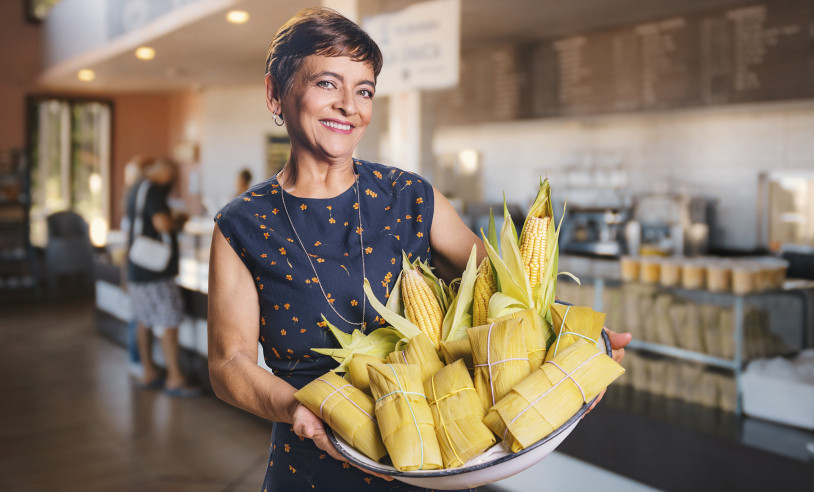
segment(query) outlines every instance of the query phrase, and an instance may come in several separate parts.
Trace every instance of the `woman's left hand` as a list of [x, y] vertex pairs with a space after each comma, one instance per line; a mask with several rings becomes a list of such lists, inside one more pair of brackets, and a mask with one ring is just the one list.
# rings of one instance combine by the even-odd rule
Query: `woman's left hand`
[[[629, 333], [617, 333], [605, 327], [604, 329], [607, 334], [610, 341], [612, 352], [612, 357], [617, 363], [621, 364], [625, 353], [625, 348], [632, 339], [632, 335]], [[590, 412], [602, 399], [607, 389], [603, 389], [596, 399], [583, 416]]]

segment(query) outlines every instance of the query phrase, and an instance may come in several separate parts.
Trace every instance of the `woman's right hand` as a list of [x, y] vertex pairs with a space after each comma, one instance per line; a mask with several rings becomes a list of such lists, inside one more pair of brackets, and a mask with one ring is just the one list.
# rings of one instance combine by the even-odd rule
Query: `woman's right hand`
[[[297, 403], [292, 413], [292, 426], [294, 431], [299, 437], [312, 439], [317, 447], [327, 453], [332, 457], [343, 462], [347, 461], [336, 449], [326, 434], [323, 422], [304, 405]], [[365, 472], [391, 482], [393, 477], [372, 472], [356, 466], [360, 469]]]

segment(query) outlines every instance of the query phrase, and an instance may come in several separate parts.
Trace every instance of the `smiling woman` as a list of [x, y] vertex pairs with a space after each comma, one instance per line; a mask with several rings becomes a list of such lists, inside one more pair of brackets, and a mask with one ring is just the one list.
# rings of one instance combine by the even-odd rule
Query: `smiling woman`
[[[442, 276], [449, 278], [460, 276], [477, 237], [465, 226], [448, 201], [420, 176], [391, 167], [355, 159], [353, 154], [371, 120], [373, 99], [383, 59], [378, 46], [360, 27], [330, 9], [304, 9], [277, 31], [266, 60], [265, 101], [277, 125], [285, 125], [291, 142], [290, 156], [281, 172], [236, 197], [217, 214], [210, 259], [209, 314], [209, 360], [211, 380], [217, 395], [228, 403], [275, 422], [264, 490], [416, 490], [406, 485], [380, 479], [347, 464], [328, 439], [321, 420], [293, 398], [295, 391], [336, 366], [334, 359], [314, 353], [311, 348], [337, 345], [327, 328], [329, 322], [344, 331], [377, 329], [384, 323], [369, 306], [362, 288], [365, 279], [369, 279], [376, 297], [383, 300], [394, 287], [403, 255], [433, 262]], [[258, 367], [258, 340], [272, 374]]]

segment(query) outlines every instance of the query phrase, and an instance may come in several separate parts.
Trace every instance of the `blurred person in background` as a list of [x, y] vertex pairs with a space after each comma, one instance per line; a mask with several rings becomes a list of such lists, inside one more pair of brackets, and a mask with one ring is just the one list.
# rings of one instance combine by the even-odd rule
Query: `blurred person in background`
[[[129, 220], [129, 240], [128, 247], [132, 247], [139, 191], [146, 188], [141, 216], [142, 229], [141, 234], [162, 241], [162, 235], [168, 235], [172, 252], [169, 262], [163, 271], [155, 272], [138, 266], [128, 257], [127, 263], [128, 291], [131, 301], [133, 316], [137, 322], [137, 343], [143, 371], [138, 386], [144, 389], [164, 389], [165, 394], [181, 397], [196, 396], [201, 392], [198, 388], [187, 385], [180, 363], [178, 328], [183, 316], [183, 300], [175, 279], [178, 272], [178, 245], [176, 233], [184, 224], [173, 217], [167, 202], [168, 195], [177, 176], [177, 166], [169, 159], [158, 159], [145, 169], [145, 177], [131, 187], [127, 200], [127, 216]], [[152, 352], [153, 336], [159, 337], [166, 368], [166, 378], [155, 363]]]
[[253, 176], [251, 172], [248, 168], [243, 168], [238, 174], [236, 182], [236, 196], [240, 195], [247, 191], [251, 185], [252, 180]]
[[[383, 57], [377, 45], [360, 27], [331, 9], [315, 8], [301, 10], [275, 33], [266, 62], [266, 103], [276, 124], [286, 126], [290, 139], [290, 157], [281, 172], [234, 199], [217, 214], [210, 259], [208, 333], [209, 369], [214, 392], [224, 401], [275, 423], [263, 490], [337, 490], [400, 491], [417, 489], [400, 482], [389, 482], [350, 466], [328, 440], [322, 421], [294, 398], [295, 391], [338, 365], [331, 357], [318, 355], [310, 349], [336, 345], [321, 316], [345, 332], [382, 326], [383, 321], [369, 304], [362, 289], [364, 277], [370, 279], [374, 294], [383, 301], [398, 276], [402, 254], [432, 262], [441, 278], [449, 279], [461, 276], [473, 245], [477, 245], [480, 259], [486, 255], [480, 240], [462, 221], [448, 200], [419, 175], [352, 157], [372, 117], [372, 102]], [[258, 366], [258, 340], [262, 347], [265, 362], [273, 374]], [[620, 350], [628, 339], [611, 334], [612, 345]]]

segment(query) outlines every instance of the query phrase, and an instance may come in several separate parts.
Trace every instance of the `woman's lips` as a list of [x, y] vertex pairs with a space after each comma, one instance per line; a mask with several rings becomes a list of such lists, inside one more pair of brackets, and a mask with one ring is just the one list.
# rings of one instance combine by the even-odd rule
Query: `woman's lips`
[[333, 120], [320, 120], [320, 122], [323, 126], [332, 131], [343, 134], [350, 134], [354, 128], [353, 125]]

